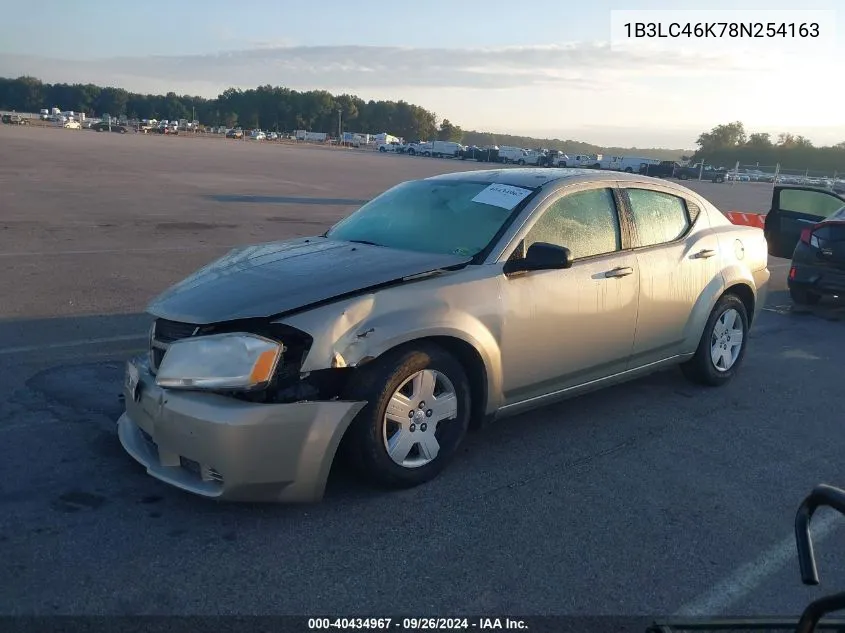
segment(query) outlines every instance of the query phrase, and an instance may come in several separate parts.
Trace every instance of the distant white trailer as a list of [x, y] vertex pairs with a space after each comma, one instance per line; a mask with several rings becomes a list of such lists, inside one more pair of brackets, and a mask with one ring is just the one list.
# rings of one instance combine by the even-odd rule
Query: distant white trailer
[[599, 161], [601, 169], [619, 171], [629, 173], [639, 173], [643, 164], [650, 165], [655, 165], [660, 163], [659, 159], [644, 157], [618, 156], [612, 156]]
[[327, 137], [327, 133], [323, 132], [311, 132], [303, 130], [296, 130], [295, 133], [295, 138], [298, 140], [307, 141], [324, 142]]
[[527, 155], [527, 153], [525, 149], [513, 146], [499, 146], [499, 158], [502, 163], [517, 163], [521, 160], [524, 160]]
[[456, 142], [442, 141], [437, 140], [431, 143], [431, 156], [436, 157], [457, 157], [463, 148], [461, 144]]

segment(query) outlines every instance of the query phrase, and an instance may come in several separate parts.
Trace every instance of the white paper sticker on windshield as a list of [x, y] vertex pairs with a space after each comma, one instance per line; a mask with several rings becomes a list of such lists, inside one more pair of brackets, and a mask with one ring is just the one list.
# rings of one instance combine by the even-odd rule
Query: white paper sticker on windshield
[[473, 202], [481, 203], [495, 206], [509, 210], [513, 209], [533, 191], [519, 187], [502, 184], [491, 184], [472, 199]]

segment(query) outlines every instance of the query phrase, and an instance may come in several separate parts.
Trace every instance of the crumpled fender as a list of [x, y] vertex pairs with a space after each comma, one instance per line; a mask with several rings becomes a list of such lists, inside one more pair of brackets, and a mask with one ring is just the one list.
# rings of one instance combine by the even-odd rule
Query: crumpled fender
[[[427, 337], [442, 336], [458, 339], [472, 346], [480, 357], [486, 370], [488, 399], [487, 412], [494, 412], [502, 402], [502, 374], [500, 349], [490, 328], [479, 317], [458, 308], [448, 298], [449, 292], [425, 293], [425, 302], [421, 305], [412, 300], [406, 288], [398, 288], [392, 291], [367, 294], [279, 319], [279, 322], [308, 333], [314, 341], [301, 369], [303, 373], [322, 369], [359, 366], [401, 344]], [[491, 323], [500, 317], [491, 318]]]

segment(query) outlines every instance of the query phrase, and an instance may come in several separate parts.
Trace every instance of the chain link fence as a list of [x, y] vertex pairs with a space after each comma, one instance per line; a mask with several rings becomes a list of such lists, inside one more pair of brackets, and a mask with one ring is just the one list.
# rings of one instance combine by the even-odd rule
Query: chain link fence
[[845, 173], [834, 171], [823, 171], [790, 167], [779, 165], [742, 165], [738, 163], [728, 171], [727, 180], [733, 183], [744, 182], [813, 186], [834, 189], [845, 189]]

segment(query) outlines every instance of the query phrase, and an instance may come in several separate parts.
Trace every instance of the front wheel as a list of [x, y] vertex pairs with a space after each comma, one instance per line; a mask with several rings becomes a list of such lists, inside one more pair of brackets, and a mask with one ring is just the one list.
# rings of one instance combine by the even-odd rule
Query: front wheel
[[420, 344], [412, 348], [406, 348], [372, 361], [351, 384], [345, 397], [368, 402], [350, 426], [344, 441], [345, 449], [353, 464], [373, 483], [385, 488], [409, 488], [432, 480], [443, 470], [455, 455], [467, 432], [471, 408], [471, 392], [466, 374], [461, 364], [450, 354], [436, 345]]
[[526, 164], [524, 159], [519, 159], [518, 161], [518, 165], [520, 166], [524, 166]]
[[748, 315], [743, 303], [735, 294], [726, 294], [718, 301], [706, 323], [699, 345], [693, 358], [682, 364], [681, 369], [687, 379], [693, 382], [709, 386], [719, 386], [727, 383], [732, 379], [744, 358], [748, 333]]

